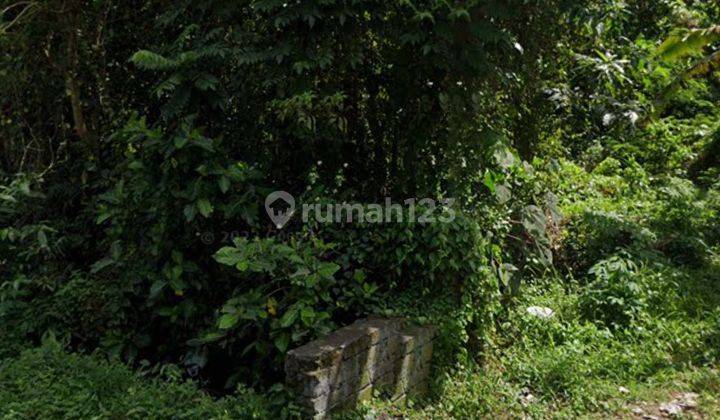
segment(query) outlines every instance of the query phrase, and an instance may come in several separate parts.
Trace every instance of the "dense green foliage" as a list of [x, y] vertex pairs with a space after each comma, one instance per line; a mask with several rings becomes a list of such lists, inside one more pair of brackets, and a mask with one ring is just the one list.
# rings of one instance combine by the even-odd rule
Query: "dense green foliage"
[[[566, 161], [562, 166], [559, 189], [567, 189], [561, 209], [569, 220], [567, 245], [573, 249], [572, 259], [603, 255], [592, 265], [564, 276], [550, 275], [527, 284], [506, 314], [498, 318], [501, 330], [484, 363], [438, 381], [438, 400], [400, 413], [416, 417], [451, 416], [457, 418], [496, 415], [569, 418], [593, 413], [601, 418], [609, 415], [632, 416], [631, 408], [640, 407], [648, 414], [659, 414], [657, 406], [672, 400], [671, 393], [694, 391], [700, 394], [698, 416], [709, 418], [718, 417], [720, 381], [717, 368], [720, 313], [720, 260], [718, 256], [717, 222], [720, 209], [720, 196], [717, 189], [706, 191], [671, 178], [635, 191], [624, 188], [622, 178], [609, 184], [605, 175], [591, 174]], [[528, 313], [527, 308], [537, 305], [551, 308], [555, 313], [551, 319], [541, 319]], [[584, 186], [589, 182], [599, 185], [617, 185], [621, 188], [603, 193]], [[683, 186], [682, 204], [669, 200], [669, 194]], [[675, 212], [691, 206], [692, 220], [682, 220]]]
[[[561, 16], [572, 9], [538, 2], [481, 3], [335, 2], [292, 4], [270, 1], [244, 3], [182, 2], [168, 12], [161, 3], [145, 2], [139, 9], [131, 3], [62, 1], [11, 5], [1, 39], [8, 56], [2, 61], [5, 152], [2, 175], [6, 181], [3, 251], [6, 305], [1, 314], [14, 335], [34, 341], [50, 332], [82, 351], [98, 348], [129, 361], [180, 362], [218, 386], [232, 387], [238, 377], [261, 379], [258, 371], [279, 374], [283, 352], [363, 313], [372, 312], [384, 296], [416, 288], [409, 279], [421, 278], [427, 295], [453, 284], [451, 298], [467, 302], [468, 337], [483, 337], [490, 299], [486, 249], [489, 245], [481, 233], [496, 220], [481, 223], [466, 219], [474, 214], [520, 212], [542, 194], [499, 206], [493, 192], [507, 202], [515, 183], [520, 189], [526, 171], [509, 148], [514, 143], [529, 156], [533, 149], [525, 129], [543, 124], [528, 111], [542, 104], [540, 75], [553, 69], [542, 57], [553, 54], [549, 38], [561, 29]], [[373, 235], [364, 227], [331, 226], [314, 232], [296, 222], [285, 228], [282, 239], [261, 210], [264, 196], [274, 189], [286, 189], [302, 202], [333, 201], [371, 202], [389, 195], [399, 202], [409, 197], [458, 198], [457, 210], [468, 214], [449, 226], [429, 226], [417, 244], [413, 226], [391, 227], [396, 233]], [[25, 86], [18, 73], [39, 78], [37, 95], [17, 95]], [[544, 217], [537, 207], [529, 223], [542, 243]], [[51, 109], [50, 99], [64, 90], [69, 100]], [[521, 108], [517, 127], [499, 124]], [[511, 229], [506, 223], [498, 228], [497, 248]], [[228, 374], [219, 371], [230, 360], [235, 368]], [[267, 386], [280, 376], [261, 375]]]
[[[689, 0], [630, 1], [611, 0], [323, 1], [163, 1], [0, 0], [0, 361], [0, 411], [5, 416], [226, 417], [293, 413], [282, 385], [285, 352], [367, 314], [401, 315], [440, 326], [433, 400], [404, 414], [466, 417], [494, 413], [575, 415], [602, 409], [618, 384], [636, 382], [639, 388], [663, 375], [700, 373], [708, 391], [718, 387], [712, 372], [719, 359], [720, 143], [720, 5]], [[299, 212], [280, 230], [265, 214], [265, 196], [279, 189], [293, 194], [298, 210], [305, 204], [349, 203], [365, 209], [390, 197], [396, 204], [415, 197], [417, 207], [400, 209], [401, 222], [300, 220]], [[545, 321], [525, 312], [529, 305], [549, 306], [557, 315]], [[55, 339], [67, 353], [54, 348], [27, 349]], [[432, 222], [410, 221], [410, 212], [435, 216]], [[215, 402], [195, 387], [227, 397]], [[537, 402], [518, 401], [517, 394], [535, 394]], [[154, 378], [141, 380], [121, 363]]]
[[249, 391], [244, 391], [236, 397], [213, 400], [210, 396], [200, 393], [192, 384], [146, 381], [138, 377], [125, 366], [91, 357], [66, 354], [51, 344], [40, 348], [26, 351], [14, 360], [5, 360], [0, 367], [0, 416], [7, 419], [24, 418], [87, 418], [91, 417], [144, 419], [153, 418], [209, 418], [218, 419], [247, 418], [267, 418], [268, 412], [263, 401]]

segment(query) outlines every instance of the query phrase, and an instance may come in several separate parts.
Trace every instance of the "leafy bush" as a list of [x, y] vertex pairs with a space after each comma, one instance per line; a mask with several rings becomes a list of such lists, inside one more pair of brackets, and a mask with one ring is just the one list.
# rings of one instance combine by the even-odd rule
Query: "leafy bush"
[[[564, 192], [575, 198], [571, 203], [561, 206], [567, 217], [559, 254], [560, 259], [575, 273], [583, 274], [597, 261], [624, 249], [636, 256], [646, 259], [670, 259], [678, 263], [699, 266], [713, 254], [712, 248], [718, 241], [716, 217], [720, 208], [717, 191], [713, 188], [703, 189], [684, 179], [673, 177], [658, 177], [642, 181], [644, 171], [640, 168], [640, 174], [630, 175], [631, 166], [622, 170], [622, 176], [607, 177], [596, 173], [597, 169], [588, 177], [582, 178], [565, 168], [557, 175], [570, 177], [558, 189], [565, 190], [567, 182], [589, 189]], [[613, 190], [602, 190], [606, 180], [610, 180], [618, 187]], [[637, 184], [633, 187], [626, 179], [634, 179]]]
[[91, 351], [102, 343], [106, 352], [127, 356], [137, 356], [122, 353], [122, 346], [112, 340], [122, 325], [121, 311], [128, 309], [128, 303], [122, 289], [117, 283], [94, 276], [86, 275], [79, 271], [73, 271], [63, 275], [30, 278], [24, 274], [19, 276], [13, 281], [5, 282], [0, 290], [0, 316], [3, 320], [5, 327], [4, 333], [13, 334], [29, 342], [37, 342], [44, 335], [51, 334], [81, 350]]
[[691, 264], [699, 267], [711, 253], [711, 246], [718, 241], [716, 222], [720, 205], [715, 194], [711, 190], [710, 194], [695, 187], [690, 181], [671, 177], [666, 184], [658, 187], [658, 197], [659, 205], [655, 207], [653, 217], [649, 223], [652, 229], [657, 232], [658, 240], [656, 247], [668, 257], [681, 264]]
[[211, 418], [215, 419], [248, 418], [268, 418], [270, 405], [251, 391], [240, 390], [237, 395], [214, 400], [190, 383], [171, 383], [142, 380], [122, 364], [102, 360], [95, 357], [66, 354], [54, 345], [47, 344], [41, 348], [26, 351], [16, 358], [3, 360], [0, 365], [0, 417], [8, 419], [21, 418], [87, 418], [91, 417], [140, 419], [155, 418]]
[[[404, 305], [408, 314], [422, 316], [421, 306], [429, 307], [435, 304], [453, 302], [454, 310], [448, 313], [455, 324], [448, 328], [455, 341], [453, 352], [461, 350], [458, 344], [470, 340], [477, 344], [485, 339], [492, 329], [492, 314], [496, 311], [498, 286], [495, 274], [491, 271], [488, 260], [490, 243], [481, 230], [480, 223], [457, 209], [439, 208], [431, 212], [434, 221], [424, 223], [412, 220], [408, 216], [406, 208], [402, 222], [385, 224], [359, 223], [338, 225], [316, 226], [319, 235], [336, 244], [338, 263], [346, 273], [362, 268], [364, 277], [377, 288], [383, 302], [381, 308], [391, 308], [397, 303], [397, 296], [412, 296], [410, 305]], [[417, 207], [418, 215], [430, 209]], [[436, 319], [443, 324], [449, 320]]]
[[[340, 282], [336, 275], [340, 267], [327, 259], [332, 247], [316, 239], [305, 240], [291, 239], [287, 242], [281, 242], [273, 238], [249, 240], [245, 238], [235, 238], [233, 246], [223, 247], [215, 255], [217, 262], [231, 267], [237, 280], [234, 288], [221, 306], [215, 327], [197, 339], [190, 341], [192, 345], [200, 346], [210, 343], [226, 348], [231, 357], [250, 357], [253, 376], [269, 378], [269, 373], [275, 373], [279, 379], [284, 355], [287, 350], [331, 331], [336, 325], [337, 313], [343, 310], [358, 309], [350, 307], [351, 297], [359, 290], [363, 297], [363, 278], [357, 277], [349, 283]], [[358, 285], [360, 289], [350, 289], [354, 283]], [[244, 372], [233, 372], [234, 378]]]
[[[197, 345], [213, 343], [232, 349], [231, 353], [252, 356], [274, 362], [264, 367], [266, 373], [281, 365], [285, 350], [328, 332], [333, 328], [365, 314], [386, 313], [422, 318], [427, 322], [430, 314], [417, 310], [419, 301], [432, 308], [448, 301], [454, 310], [440, 314], [432, 320], [445, 326], [449, 354], [457, 355], [468, 340], [483, 341], [488, 334], [494, 309], [497, 286], [486, 262], [487, 242], [481, 234], [478, 224], [462, 214], [456, 214], [452, 221], [423, 223], [411, 221], [406, 209], [401, 222], [383, 224], [361, 222], [311, 225], [312, 234], [295, 235], [282, 242], [271, 238], [250, 240], [243, 238], [236, 238], [233, 246], [222, 248], [214, 257], [222, 264], [232, 266], [239, 280], [231, 298], [224, 303], [214, 328], [192, 342]], [[444, 220], [450, 216], [447, 210], [437, 210]], [[411, 300], [403, 304], [404, 299], [411, 296]]]
[[588, 272], [593, 278], [585, 288], [579, 299], [579, 308], [585, 319], [597, 322], [614, 329], [629, 327], [644, 312], [647, 305], [647, 294], [644, 289], [644, 285], [639, 281], [638, 268], [629, 255], [620, 254], [598, 262]]
[[580, 273], [587, 271], [593, 263], [620, 250], [629, 248], [646, 250], [651, 248], [655, 238], [654, 233], [627, 215], [614, 211], [592, 210], [588, 209], [579, 216], [573, 217], [567, 227], [566, 236], [563, 243], [563, 257], [574, 271]]
[[[27, 334], [37, 329], [44, 322], [31, 312], [35, 307], [29, 302], [44, 289], [48, 287], [47, 281], [35, 283], [28, 273], [33, 272], [40, 278], [47, 280], [47, 273], [56, 273], [57, 267], [52, 264], [54, 256], [61, 253], [55, 230], [47, 220], [43, 220], [41, 213], [35, 210], [46, 204], [45, 196], [38, 191], [42, 180], [40, 176], [32, 174], [20, 174], [16, 176], [0, 176], [0, 280], [0, 323], [4, 324], [0, 332], [0, 339], [4, 344], [0, 349], [0, 359], [17, 351], [32, 341]], [[41, 311], [40, 316], [48, 316]]]
[[0, 277], [9, 278], [18, 275], [31, 266], [39, 259], [44, 259], [54, 251], [51, 247], [55, 242], [51, 240], [56, 231], [50, 226], [46, 220], [39, 220], [34, 209], [43, 205], [44, 197], [36, 188], [42, 180], [38, 175], [22, 174], [15, 176], [3, 176], [0, 172]]

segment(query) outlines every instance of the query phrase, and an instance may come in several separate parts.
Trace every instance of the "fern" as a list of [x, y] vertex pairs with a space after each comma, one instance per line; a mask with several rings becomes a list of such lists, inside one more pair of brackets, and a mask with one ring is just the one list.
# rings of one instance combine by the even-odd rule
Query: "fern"
[[130, 61], [140, 68], [148, 70], [168, 70], [176, 68], [178, 63], [174, 60], [166, 58], [156, 53], [146, 50], [139, 50], [131, 57]]
[[224, 59], [229, 54], [230, 50], [220, 44], [210, 44], [197, 49], [195, 52], [198, 58], [207, 59]]
[[176, 72], [169, 77], [158, 85], [155, 89], [155, 95], [159, 98], [165, 94], [173, 91], [184, 81], [184, 77], [179, 73]]
[[195, 79], [194, 83], [195, 87], [201, 91], [216, 90], [220, 82], [218, 78], [211, 74], [207, 73], [202, 73]]

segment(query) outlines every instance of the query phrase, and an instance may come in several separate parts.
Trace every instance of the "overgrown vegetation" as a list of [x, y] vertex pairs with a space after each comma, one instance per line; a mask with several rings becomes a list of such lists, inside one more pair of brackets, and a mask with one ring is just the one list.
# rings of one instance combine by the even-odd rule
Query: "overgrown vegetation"
[[[413, 417], [628, 415], [638, 403], [666, 400], [672, 392], [699, 392], [698, 414], [712, 417], [718, 414], [720, 338], [720, 165], [719, 5], [691, 0], [629, 1], [281, 1], [154, 1], [0, 1], [0, 413], [5, 417], [197, 418], [290, 417], [301, 415], [282, 383], [285, 352], [367, 314], [406, 316], [440, 326], [432, 394], [401, 409], [378, 400], [348, 416], [387, 412]], [[399, 204], [414, 198], [415, 207], [399, 209], [400, 222], [300, 220], [302, 204], [349, 203], [366, 210], [388, 198]], [[279, 189], [294, 195], [298, 211], [280, 230], [265, 213], [265, 196]], [[432, 222], [412, 221], [414, 213], [434, 216]], [[536, 306], [553, 314], [545, 318], [527, 309]]]
[[3, 361], [0, 376], [0, 414], [4, 418], [86, 418], [91, 417], [112, 418], [224, 418], [268, 418], [269, 412], [264, 401], [250, 391], [241, 389], [236, 396], [216, 400], [199, 392], [193, 385], [179, 381], [182, 373], [174, 368], [161, 371], [166, 381], [155, 381], [143, 380], [125, 366], [92, 358], [66, 354], [53, 343], [40, 348], [26, 351], [16, 358]]

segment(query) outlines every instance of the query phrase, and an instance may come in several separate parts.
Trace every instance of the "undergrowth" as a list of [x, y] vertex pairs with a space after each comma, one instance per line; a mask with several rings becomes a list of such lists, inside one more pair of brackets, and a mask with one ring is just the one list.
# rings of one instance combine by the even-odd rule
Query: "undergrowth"
[[[412, 418], [474, 418], [495, 416], [545, 418], [605, 417], [609, 415], [632, 416], [632, 407], [649, 407], [672, 399], [673, 392], [690, 391], [699, 393], [698, 413], [709, 418], [718, 415], [718, 387], [720, 376], [716, 366], [720, 356], [720, 259], [718, 255], [717, 217], [720, 206], [717, 189], [703, 190], [678, 178], [668, 177], [633, 186], [629, 183], [645, 178], [643, 168], [635, 168], [642, 176], [630, 178], [617, 174], [589, 172], [569, 162], [562, 162], [553, 180], [565, 180], [556, 186], [562, 193], [561, 206], [565, 217], [561, 261], [573, 262], [545, 275], [530, 279], [497, 316], [494, 334], [478, 363], [434, 375], [435, 396], [412, 402], [404, 409], [377, 402], [364, 408], [371, 413], [387, 412]], [[551, 308], [554, 316], [544, 320], [526, 311], [532, 306]]]

